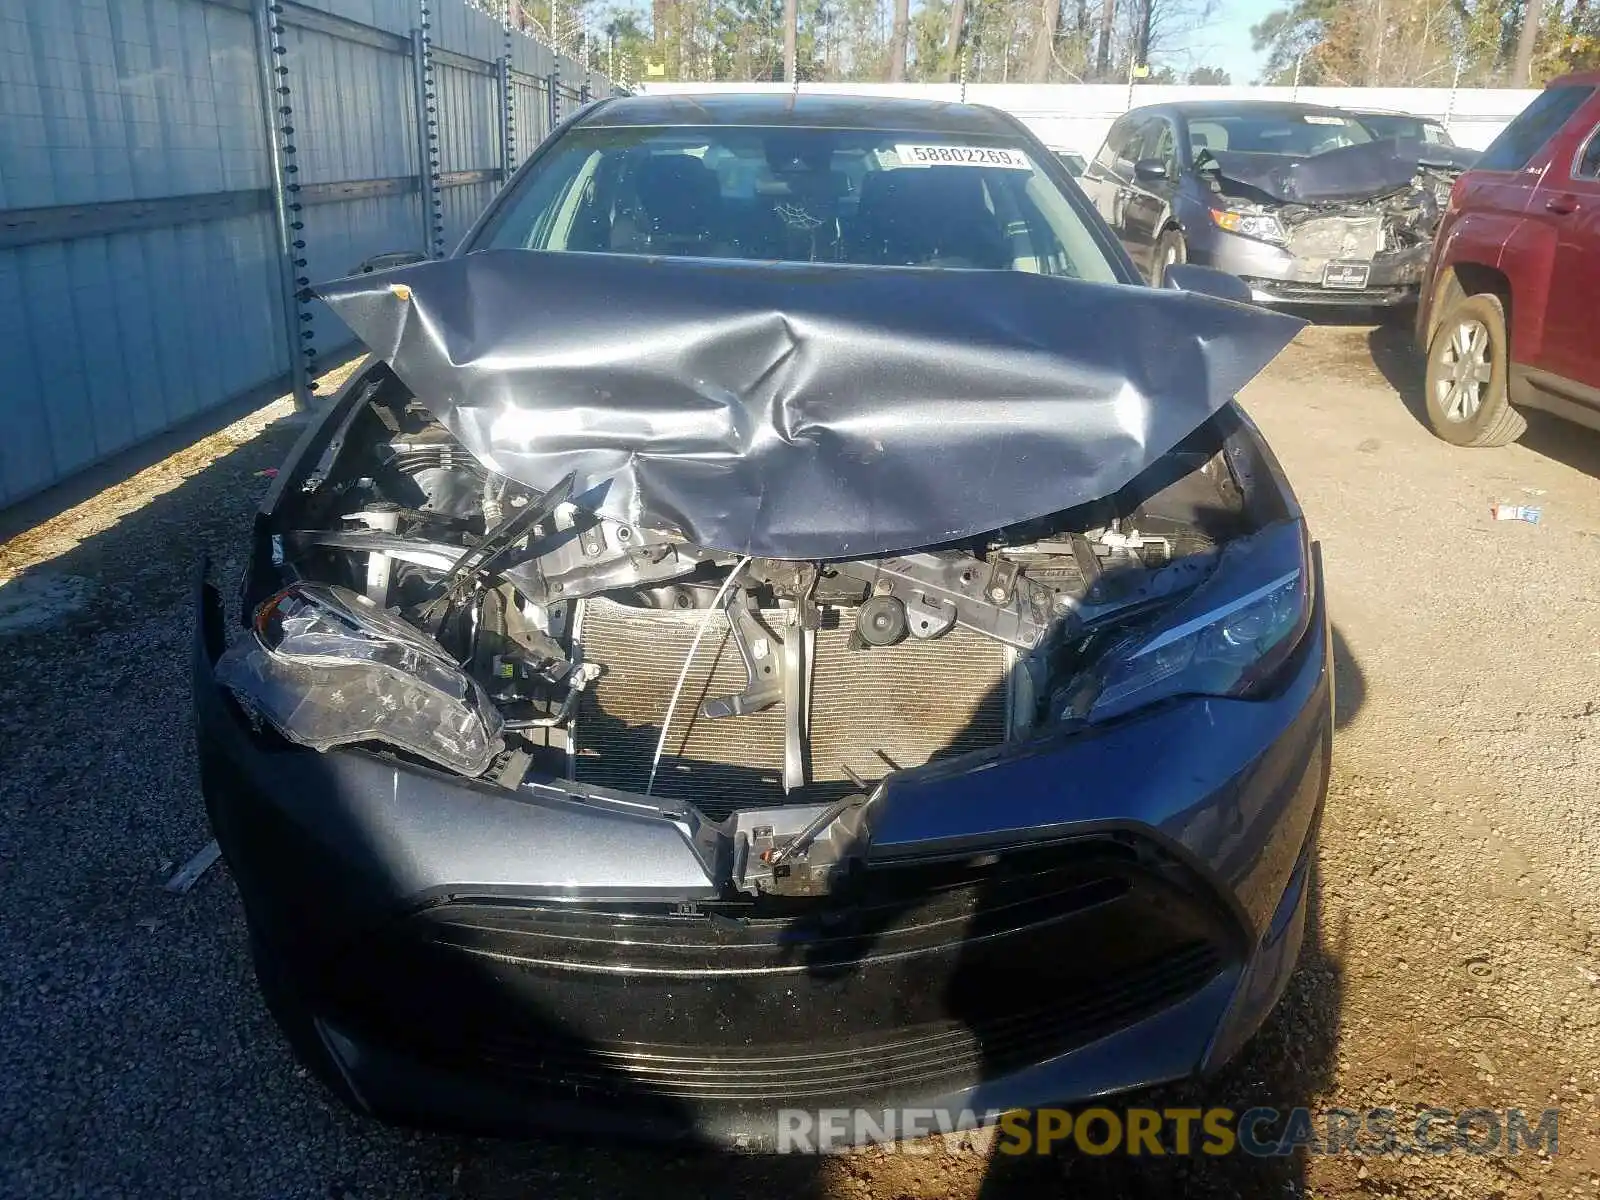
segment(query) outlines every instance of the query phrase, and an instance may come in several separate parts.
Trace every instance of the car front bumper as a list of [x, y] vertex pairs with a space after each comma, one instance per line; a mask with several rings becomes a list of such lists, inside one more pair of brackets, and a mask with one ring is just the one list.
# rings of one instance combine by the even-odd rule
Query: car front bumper
[[1428, 246], [1381, 253], [1371, 260], [1367, 286], [1355, 290], [1324, 287], [1323, 272], [1330, 260], [1300, 258], [1278, 246], [1218, 231], [1209, 247], [1191, 247], [1190, 261], [1238, 275], [1250, 286], [1256, 303], [1297, 305], [1390, 307], [1415, 302], [1428, 258]]
[[194, 656], [194, 693], [202, 782], [212, 824], [242, 895], [263, 992], [296, 1051], [351, 1105], [398, 1123], [512, 1134], [553, 1127], [761, 1149], [776, 1145], [782, 1108], [932, 1109], [950, 1116], [1066, 1103], [1189, 1076], [1225, 1062], [1260, 1024], [1283, 991], [1301, 941], [1332, 738], [1329, 637], [1318, 577], [1315, 618], [1278, 694], [1264, 700], [1178, 700], [1084, 734], [1021, 746], [887, 793], [874, 811], [864, 877], [847, 894], [774, 902], [729, 901], [718, 832], [673, 807], [550, 779], [507, 792], [358, 749], [317, 755], [258, 734], [211, 677], [224, 636], [216, 589], [202, 584]]

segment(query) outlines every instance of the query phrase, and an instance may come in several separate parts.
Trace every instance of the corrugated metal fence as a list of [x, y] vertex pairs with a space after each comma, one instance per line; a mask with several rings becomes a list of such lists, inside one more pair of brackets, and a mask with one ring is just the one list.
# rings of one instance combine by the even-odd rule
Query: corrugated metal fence
[[519, 160], [587, 97], [608, 95], [610, 82], [459, 0], [6, 0], [0, 17], [0, 508], [291, 371], [302, 375], [348, 336], [319, 303], [297, 298], [304, 284], [343, 275], [370, 255], [397, 250], [448, 251]]

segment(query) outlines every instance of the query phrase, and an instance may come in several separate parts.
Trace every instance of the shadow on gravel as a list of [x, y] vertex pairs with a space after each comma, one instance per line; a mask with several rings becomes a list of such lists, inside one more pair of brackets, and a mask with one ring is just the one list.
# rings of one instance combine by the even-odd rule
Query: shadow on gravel
[[1407, 409], [1424, 428], [1428, 427], [1423, 393], [1425, 374], [1425, 358], [1417, 348], [1411, 329], [1396, 325], [1381, 325], [1368, 332], [1368, 345], [1374, 365], [1401, 398]]
[[[1413, 417], [1431, 434], [1424, 395], [1426, 362], [1409, 328], [1379, 326], [1369, 333], [1368, 342], [1374, 364], [1398, 394]], [[1600, 431], [1596, 431], [1538, 410], [1522, 409], [1528, 427], [1518, 442], [1532, 451], [1600, 480]]]
[[1596, 431], [1541, 411], [1523, 410], [1529, 427], [1519, 440], [1520, 444], [1546, 457], [1562, 463], [1595, 479], [1600, 479], [1600, 431]]
[[1365, 673], [1345, 640], [1340, 628], [1335, 624], [1332, 636], [1332, 647], [1334, 667], [1334, 711], [1336, 728], [1343, 728], [1350, 722], [1365, 703], [1367, 690]]
[[1403, 331], [1409, 328], [1415, 311], [1412, 307], [1378, 308], [1357, 305], [1345, 306], [1321, 305], [1281, 305], [1280, 311], [1319, 326], [1350, 328], [1376, 326], [1380, 329], [1389, 328]]

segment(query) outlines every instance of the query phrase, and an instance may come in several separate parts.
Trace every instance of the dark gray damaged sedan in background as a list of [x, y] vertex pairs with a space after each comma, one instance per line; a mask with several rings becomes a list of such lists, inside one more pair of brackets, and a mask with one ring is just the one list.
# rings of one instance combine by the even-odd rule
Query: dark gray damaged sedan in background
[[193, 669], [200, 766], [211, 823], [242, 894], [261, 989], [296, 1053], [349, 1104], [388, 1120], [505, 1133], [555, 1126], [771, 1147], [780, 1108], [999, 1110], [1071, 1101], [1211, 1070], [1234, 1055], [1280, 997], [1301, 941], [1332, 735], [1329, 635], [1317, 549], [1271, 452], [1231, 397], [1293, 337], [1298, 322], [1238, 302], [1234, 280], [1184, 267], [1149, 289], [1054, 157], [1010, 117], [977, 107], [821, 96], [609, 100], [584, 110], [540, 147], [451, 258], [343, 279], [320, 292], [373, 352], [290, 454], [255, 520], [239, 626], [229, 627], [217, 582], [201, 578]]

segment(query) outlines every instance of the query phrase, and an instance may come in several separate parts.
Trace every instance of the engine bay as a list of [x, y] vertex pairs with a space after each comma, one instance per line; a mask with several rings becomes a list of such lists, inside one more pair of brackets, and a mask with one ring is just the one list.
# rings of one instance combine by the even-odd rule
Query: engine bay
[[245, 588], [256, 636], [248, 668], [222, 662], [223, 679], [244, 706], [291, 741], [319, 749], [364, 742], [511, 788], [531, 775], [592, 779], [630, 793], [687, 796], [715, 819], [754, 803], [860, 801], [893, 772], [1016, 739], [1078, 716], [1085, 672], [1110, 646], [1205, 581], [1229, 546], [1247, 543], [1264, 518], [1248, 504], [1225, 409], [1115, 496], [972, 538], [880, 557], [803, 561], [736, 555], [594, 513], [574, 502], [569, 479], [543, 493], [501, 476], [466, 451], [394, 377], [379, 367], [361, 387], [314, 462], [293, 479], [257, 532], [264, 546]]
[[1408, 182], [1375, 194], [1343, 199], [1333, 198], [1306, 202], [1287, 200], [1263, 186], [1233, 178], [1212, 164], [1205, 173], [1220, 202], [1243, 217], [1275, 217], [1283, 230], [1286, 248], [1299, 257], [1320, 262], [1349, 257], [1371, 259], [1383, 254], [1400, 254], [1418, 250], [1431, 244], [1456, 174], [1441, 167], [1419, 165]]

